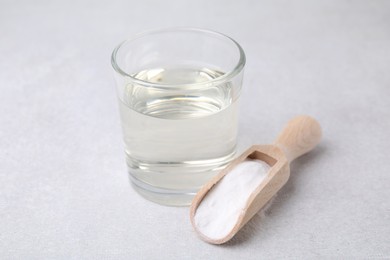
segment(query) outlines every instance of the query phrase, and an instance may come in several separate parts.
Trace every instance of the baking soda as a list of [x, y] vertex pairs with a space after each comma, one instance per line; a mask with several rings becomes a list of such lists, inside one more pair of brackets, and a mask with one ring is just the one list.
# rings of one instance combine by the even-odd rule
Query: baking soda
[[195, 213], [194, 222], [199, 232], [211, 239], [216, 240], [224, 238], [229, 234], [236, 224], [240, 216], [243, 212], [250, 196], [265, 178], [270, 168], [268, 164], [259, 160], [246, 160], [236, 166], [228, 173], [208, 192], [199, 205]]

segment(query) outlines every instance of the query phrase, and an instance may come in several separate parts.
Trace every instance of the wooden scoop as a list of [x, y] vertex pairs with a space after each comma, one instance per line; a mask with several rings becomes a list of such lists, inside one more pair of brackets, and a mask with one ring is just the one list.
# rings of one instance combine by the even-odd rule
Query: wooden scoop
[[[314, 119], [308, 116], [297, 116], [290, 121], [278, 137], [273, 145], [254, 145], [233, 161], [223, 170], [202, 187], [193, 200], [190, 209], [190, 216], [191, 222], [195, 230], [201, 238], [207, 242], [214, 244], [221, 244], [227, 242], [273, 197], [288, 180], [290, 173], [290, 163], [298, 157], [310, 151], [319, 143], [321, 136], [321, 128], [318, 122]], [[236, 224], [229, 234], [225, 237], [217, 240], [208, 238], [200, 232], [195, 224], [194, 218], [196, 211], [202, 200], [213, 187], [238, 164], [247, 159], [258, 159], [263, 161], [270, 165], [271, 167], [267, 175], [261, 183], [250, 196], [247, 201], [246, 205], [238, 219]]]

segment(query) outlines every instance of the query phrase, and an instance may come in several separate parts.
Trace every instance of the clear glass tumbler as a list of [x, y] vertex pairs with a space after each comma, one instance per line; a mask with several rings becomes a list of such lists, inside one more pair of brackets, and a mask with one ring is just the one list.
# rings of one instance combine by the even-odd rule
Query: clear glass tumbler
[[239, 44], [232, 39], [220, 33], [194, 28], [175, 28], [144, 33], [123, 42], [112, 53], [112, 63], [115, 73], [128, 170], [133, 186], [137, 192], [149, 200], [166, 205], [188, 205], [193, 197], [202, 185], [234, 158], [238, 123], [238, 104], [242, 83], [245, 55]]

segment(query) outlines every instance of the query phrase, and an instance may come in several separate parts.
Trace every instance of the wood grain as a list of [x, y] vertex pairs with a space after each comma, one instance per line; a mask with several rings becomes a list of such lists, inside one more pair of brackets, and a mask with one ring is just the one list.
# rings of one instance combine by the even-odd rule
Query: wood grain
[[314, 118], [307, 116], [298, 116], [288, 122], [286, 126], [282, 131], [276, 140], [275, 145], [279, 146], [284, 152], [287, 158], [291, 162], [296, 158], [308, 152], [314, 148], [320, 141], [322, 133], [321, 128], [319, 124]]

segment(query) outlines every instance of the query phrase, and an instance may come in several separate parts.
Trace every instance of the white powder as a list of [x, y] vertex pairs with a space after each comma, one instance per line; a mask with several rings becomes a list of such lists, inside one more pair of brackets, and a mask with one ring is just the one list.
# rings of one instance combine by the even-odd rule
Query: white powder
[[221, 239], [227, 236], [234, 227], [237, 222], [240, 215], [244, 209], [248, 199], [253, 191], [259, 186], [267, 174], [271, 166], [260, 160], [247, 160], [239, 164], [228, 173], [208, 192], [199, 205], [194, 216], [194, 221], [197, 228], [201, 233], [211, 239]]

